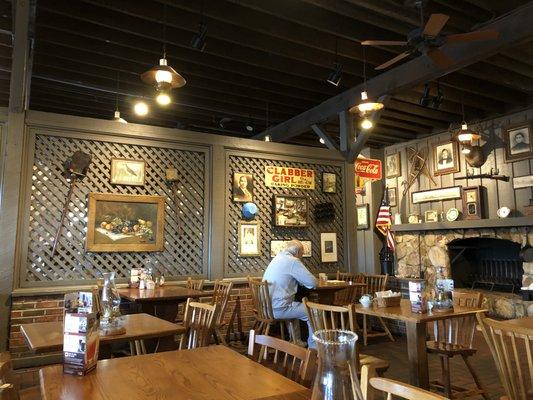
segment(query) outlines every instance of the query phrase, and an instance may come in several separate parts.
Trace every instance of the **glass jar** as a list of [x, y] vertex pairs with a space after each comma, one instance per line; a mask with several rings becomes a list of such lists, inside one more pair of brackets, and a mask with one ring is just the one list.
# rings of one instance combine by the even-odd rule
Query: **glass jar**
[[103, 284], [101, 298], [102, 315], [101, 316], [101, 325], [105, 327], [106, 326], [110, 326], [117, 317], [120, 316], [120, 296], [116, 288], [115, 279], [115, 272], [111, 272], [107, 273], [103, 273]]
[[453, 285], [453, 281], [444, 277], [443, 267], [440, 266], [436, 268], [435, 293], [435, 299], [434, 297], [432, 312], [445, 312], [450, 310], [453, 308], [452, 291], [450, 285], [454, 286]]
[[313, 336], [317, 344], [318, 358], [318, 368], [314, 383], [311, 400], [363, 400], [359, 381], [356, 370], [356, 342], [358, 337], [354, 332], [345, 330], [321, 330], [315, 332]]

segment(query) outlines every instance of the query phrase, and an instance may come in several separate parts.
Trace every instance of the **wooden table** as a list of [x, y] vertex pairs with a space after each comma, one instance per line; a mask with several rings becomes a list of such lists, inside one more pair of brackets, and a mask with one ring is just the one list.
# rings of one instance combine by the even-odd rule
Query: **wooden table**
[[412, 313], [410, 300], [402, 299], [400, 307], [393, 307], [377, 308], [373, 306], [369, 308], [365, 308], [359, 304], [355, 306], [355, 312], [357, 313], [397, 320], [404, 321], [406, 326], [409, 368], [411, 384], [425, 389], [429, 389], [429, 382], [428, 361], [426, 349], [426, 340], [427, 336], [426, 325], [429, 322], [451, 318], [477, 314], [477, 312], [485, 312], [488, 310], [482, 309], [455, 307], [453, 310], [446, 312], [420, 314]]
[[327, 281], [319, 281], [316, 287], [310, 290], [310, 292], [315, 293], [318, 297], [318, 302], [324, 304], [333, 304], [334, 297], [336, 292], [340, 290], [344, 289], [350, 286], [366, 286], [366, 283], [349, 283], [345, 281], [329, 280]]
[[508, 324], [517, 326], [522, 328], [533, 329], [533, 316], [528, 316], [530, 317], [519, 318], [510, 320], [502, 321]]
[[200, 400], [214, 399], [223, 400], [259, 400], [301, 400], [310, 398], [310, 391], [302, 386], [224, 346], [213, 346], [190, 350], [184, 350], [105, 360], [99, 361], [96, 370], [83, 377], [63, 374], [61, 365], [48, 366], [39, 370], [42, 400], [141, 400], [145, 399], [172, 400], [177, 399]]
[[[151, 338], [158, 338], [171, 336], [180, 333], [180, 328], [175, 324], [144, 313], [125, 315], [121, 317], [127, 332], [120, 335], [100, 336], [100, 344], [103, 345], [120, 342], [133, 342]], [[21, 331], [25, 338], [30, 348], [37, 353], [49, 351], [61, 351], [63, 347], [63, 322], [44, 322], [42, 323], [25, 324], [21, 325]]]

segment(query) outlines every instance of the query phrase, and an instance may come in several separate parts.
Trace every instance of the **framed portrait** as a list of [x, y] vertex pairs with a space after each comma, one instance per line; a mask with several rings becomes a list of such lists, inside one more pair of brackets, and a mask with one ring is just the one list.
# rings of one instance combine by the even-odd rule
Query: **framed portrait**
[[[273, 259], [279, 252], [285, 250], [286, 246], [289, 241], [287, 240], [271, 240], [270, 245], [270, 255]], [[312, 242], [309, 240], [303, 240], [300, 242], [304, 245], [304, 250], [303, 257], [308, 258], [312, 257]]]
[[307, 197], [301, 196], [275, 195], [273, 203], [273, 217], [275, 226], [288, 227], [308, 227], [309, 206]]
[[261, 251], [260, 232], [260, 222], [240, 222], [238, 228], [238, 250], [239, 256], [244, 257], [248, 257], [259, 256]]
[[386, 156], [386, 161], [385, 159], [386, 167], [386, 178], [393, 178], [401, 176], [401, 156], [399, 152], [398, 152]]
[[437, 144], [433, 149], [434, 159], [434, 175], [436, 176], [443, 175], [451, 173], [459, 172], [460, 168], [459, 159], [458, 146], [457, 142], [448, 141], [441, 143]]
[[525, 159], [533, 157], [533, 125], [531, 121], [525, 122], [525, 123], [508, 126], [504, 131], [505, 153], [505, 158], [506, 162], [513, 162], [513, 161]]
[[483, 207], [482, 191], [480, 186], [474, 186], [470, 187], [463, 187], [463, 215], [464, 219], [479, 219], [483, 218], [483, 212], [482, 205]]
[[331, 173], [323, 172], [322, 175], [322, 192], [325, 193], [336, 193], [336, 175], [335, 173]]
[[429, 210], [425, 211], [425, 222], [438, 222], [438, 212], [435, 210]]
[[391, 188], [387, 188], [388, 197], [390, 206], [393, 207], [397, 206], [397, 188], [395, 187], [389, 187]]
[[254, 187], [253, 174], [235, 172], [233, 175], [232, 196], [233, 202], [253, 202], [253, 193]]
[[337, 242], [336, 233], [320, 233], [321, 243], [321, 262], [338, 262], [337, 249]]
[[417, 204], [427, 202], [439, 201], [456, 199], [460, 199], [462, 195], [461, 192], [461, 186], [455, 186], [451, 187], [447, 187], [439, 189], [436, 189], [414, 192], [411, 194], [412, 198], [412, 203]]
[[356, 206], [357, 224], [357, 230], [364, 230], [369, 229], [369, 204], [365, 204]]
[[118, 158], [111, 158], [111, 173], [110, 182], [113, 184], [143, 186], [145, 183], [145, 171], [146, 163], [142, 160], [138, 160]]
[[165, 196], [131, 195], [99, 193], [89, 193], [89, 200], [86, 245], [86, 251], [97, 252], [139, 252], [160, 251], [164, 250], [164, 238]]

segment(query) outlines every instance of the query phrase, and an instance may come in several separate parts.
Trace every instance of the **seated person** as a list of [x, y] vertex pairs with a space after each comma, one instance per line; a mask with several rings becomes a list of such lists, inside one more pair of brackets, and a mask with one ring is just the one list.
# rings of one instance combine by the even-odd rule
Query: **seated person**
[[[303, 244], [297, 240], [293, 240], [287, 243], [286, 248], [277, 255], [270, 263], [266, 269], [262, 279], [269, 283], [269, 291], [271, 298], [274, 317], [278, 319], [298, 319], [307, 322], [309, 334], [308, 339], [308, 346], [313, 349], [315, 345], [312, 335], [312, 330], [306, 313], [304, 304], [293, 300], [299, 284], [310, 289], [316, 287], [317, 281], [300, 260], [303, 254], [304, 250]], [[297, 341], [301, 338], [293, 338]]]

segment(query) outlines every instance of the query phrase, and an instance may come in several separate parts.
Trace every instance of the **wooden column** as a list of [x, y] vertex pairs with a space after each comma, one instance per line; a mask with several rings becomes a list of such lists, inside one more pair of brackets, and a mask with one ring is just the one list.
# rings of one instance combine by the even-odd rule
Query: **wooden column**
[[358, 261], [357, 252], [358, 247], [356, 229], [356, 208], [355, 185], [355, 168], [353, 163], [345, 163], [345, 186], [344, 200], [345, 230], [345, 250], [346, 270], [353, 272], [357, 272], [358, 270], [357, 259]]
[[210, 186], [210, 191], [211, 201], [210, 205], [209, 244], [209, 279], [213, 280], [223, 278], [225, 257], [225, 245], [226, 209], [226, 155], [224, 146], [215, 144], [212, 148], [210, 169], [211, 173]]

